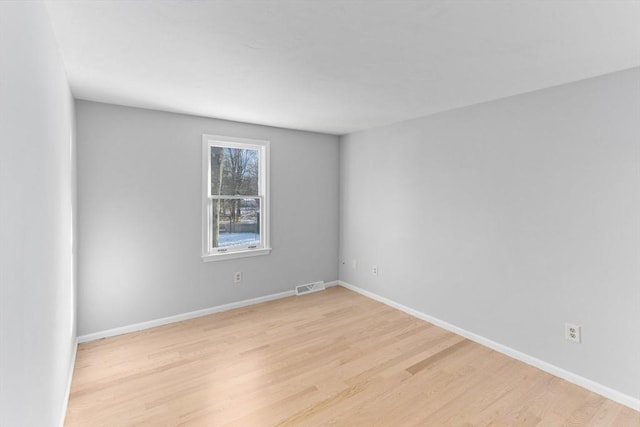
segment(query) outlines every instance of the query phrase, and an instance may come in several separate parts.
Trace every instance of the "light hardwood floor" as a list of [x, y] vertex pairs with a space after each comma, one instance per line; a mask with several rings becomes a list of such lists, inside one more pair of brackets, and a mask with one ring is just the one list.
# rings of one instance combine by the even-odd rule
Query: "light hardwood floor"
[[640, 413], [399, 311], [342, 288], [336, 287], [316, 294], [279, 300], [80, 345], [78, 352], [65, 426], [305, 426], [328, 425], [353, 426], [640, 426]]

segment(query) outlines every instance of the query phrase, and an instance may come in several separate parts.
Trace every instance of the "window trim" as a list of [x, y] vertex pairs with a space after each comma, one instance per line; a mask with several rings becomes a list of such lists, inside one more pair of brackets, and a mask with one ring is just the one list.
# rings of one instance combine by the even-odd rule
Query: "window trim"
[[[270, 239], [269, 166], [270, 162], [270, 142], [265, 140], [250, 139], [207, 134], [203, 134], [202, 139], [202, 191], [201, 195], [202, 201], [202, 261], [218, 261], [262, 255], [266, 255], [271, 252]], [[233, 148], [239, 148], [256, 149], [260, 151], [259, 178], [259, 188], [258, 192], [261, 199], [260, 214], [260, 233], [263, 244], [259, 247], [254, 249], [247, 248], [233, 249], [223, 252], [213, 253], [210, 249], [212, 231], [209, 206], [210, 200], [210, 146], [217, 146]], [[251, 195], [245, 198], [252, 198]]]

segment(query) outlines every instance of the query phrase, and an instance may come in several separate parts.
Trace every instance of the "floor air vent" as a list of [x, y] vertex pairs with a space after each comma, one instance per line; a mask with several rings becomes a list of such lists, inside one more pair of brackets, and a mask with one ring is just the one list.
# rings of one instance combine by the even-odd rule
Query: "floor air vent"
[[295, 287], [295, 292], [298, 296], [310, 293], [321, 291], [326, 289], [325, 285], [323, 281], [318, 281], [320, 282], [317, 282], [301, 285]]

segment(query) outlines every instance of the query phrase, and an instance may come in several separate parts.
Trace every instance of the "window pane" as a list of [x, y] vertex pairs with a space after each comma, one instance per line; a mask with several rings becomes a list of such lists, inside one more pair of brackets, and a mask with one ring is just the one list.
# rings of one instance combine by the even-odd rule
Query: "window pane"
[[249, 198], [245, 199], [228, 199], [224, 200], [212, 199], [212, 248], [224, 248], [243, 247], [256, 245], [260, 246], [260, 199], [256, 198]]
[[259, 195], [258, 190], [259, 162], [259, 151], [252, 149], [232, 148], [212, 146], [210, 151], [211, 173], [211, 195]]

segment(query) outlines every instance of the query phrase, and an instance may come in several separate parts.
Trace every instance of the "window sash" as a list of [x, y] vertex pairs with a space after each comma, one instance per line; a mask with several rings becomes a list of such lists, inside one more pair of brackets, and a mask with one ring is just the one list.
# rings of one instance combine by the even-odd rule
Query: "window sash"
[[[234, 144], [227, 142], [211, 141], [208, 145], [209, 155], [208, 162], [209, 166], [208, 171], [209, 181], [207, 194], [210, 196], [260, 196], [264, 194], [264, 190], [262, 186], [262, 174], [263, 164], [262, 160], [264, 156], [263, 149], [264, 147], [260, 145], [250, 144]], [[237, 194], [227, 193], [217, 194], [213, 194], [213, 190], [211, 187], [211, 149], [214, 147], [257, 151], [257, 158], [258, 172], [257, 181], [257, 193]]]
[[[208, 200], [207, 213], [207, 231], [207, 245], [209, 254], [222, 253], [228, 253], [251, 250], [260, 249], [265, 248], [265, 233], [263, 233], [266, 219], [262, 213], [264, 204], [264, 196], [210, 196]], [[259, 224], [260, 234], [260, 241], [258, 245], [241, 245], [230, 247], [214, 247], [212, 243], [213, 241], [213, 200], [232, 200], [236, 199], [258, 199], [260, 206], [260, 220]]]

